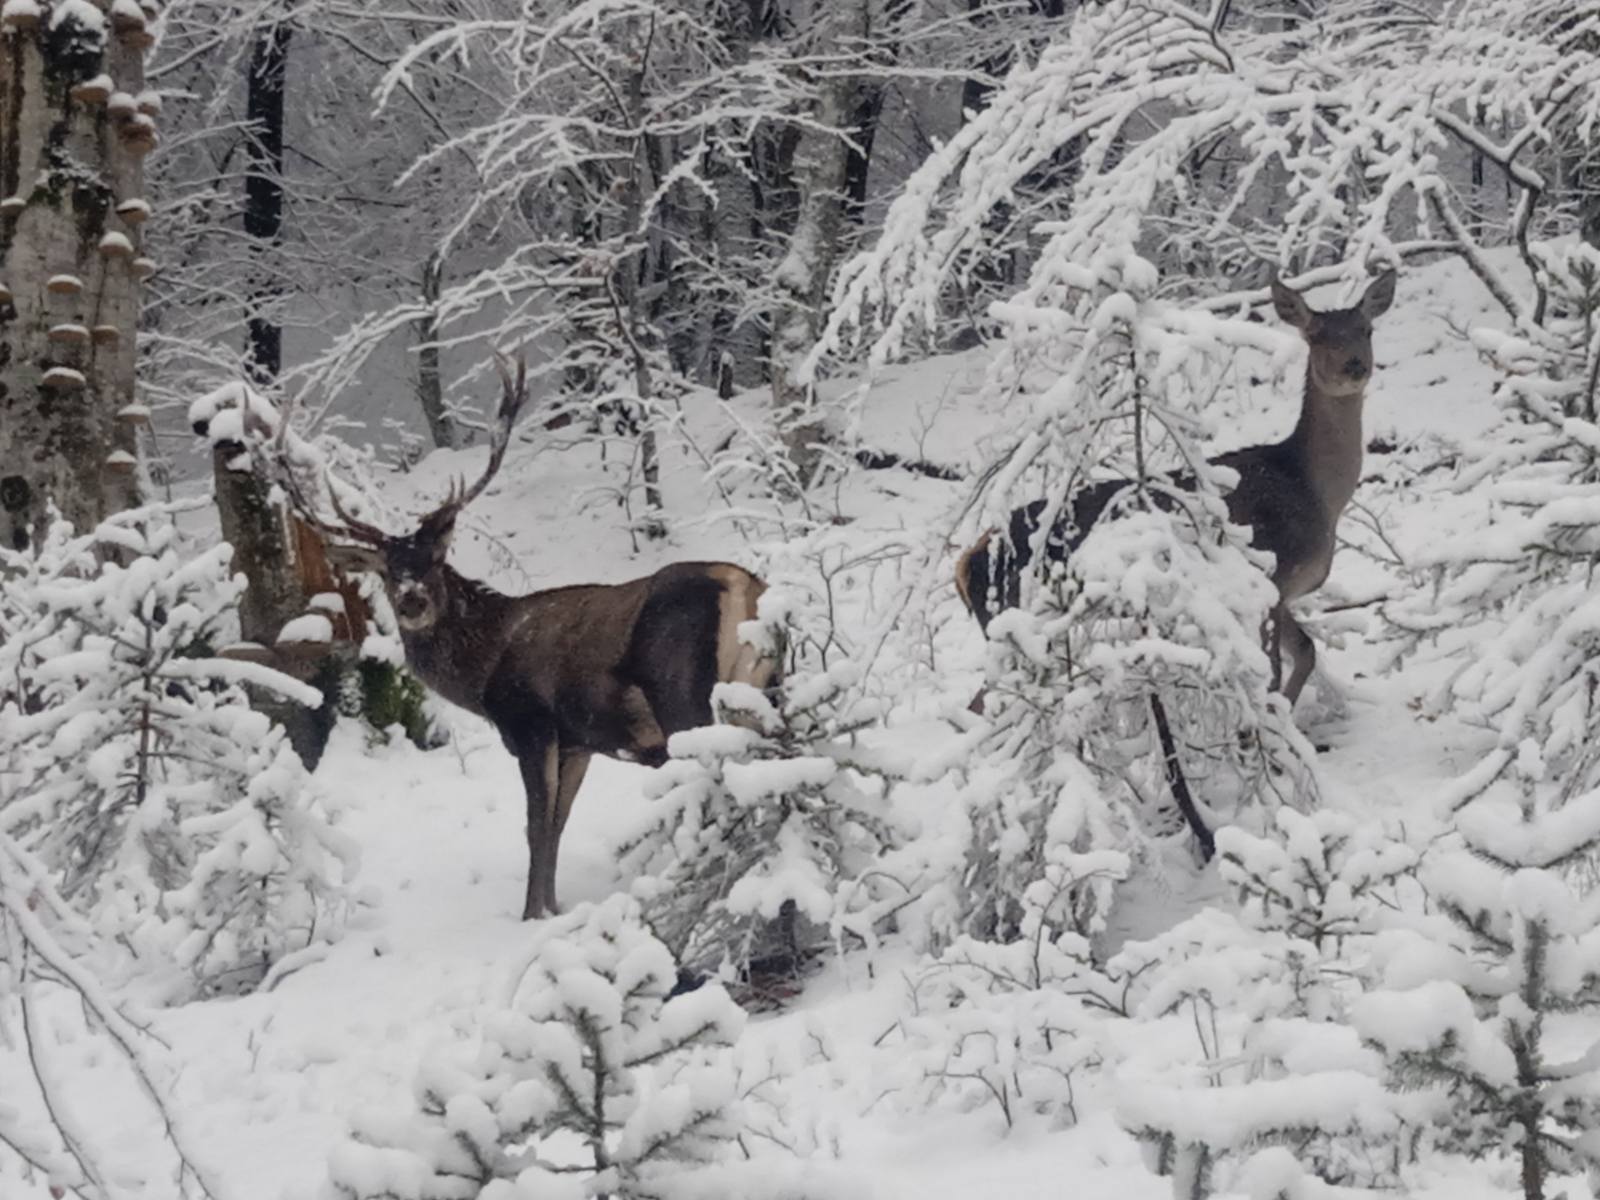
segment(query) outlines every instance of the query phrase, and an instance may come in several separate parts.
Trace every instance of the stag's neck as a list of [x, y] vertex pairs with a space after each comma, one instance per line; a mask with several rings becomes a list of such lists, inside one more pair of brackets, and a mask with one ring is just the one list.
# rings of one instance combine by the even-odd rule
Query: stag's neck
[[1360, 477], [1364, 448], [1362, 425], [1364, 392], [1346, 396], [1328, 396], [1314, 387], [1308, 374], [1299, 421], [1284, 445], [1294, 456], [1316, 495], [1330, 524], [1335, 523], [1354, 494]]

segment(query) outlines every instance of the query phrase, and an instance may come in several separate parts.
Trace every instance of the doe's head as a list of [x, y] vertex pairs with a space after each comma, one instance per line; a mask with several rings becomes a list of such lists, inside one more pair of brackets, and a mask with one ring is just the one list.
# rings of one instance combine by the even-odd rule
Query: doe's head
[[1391, 269], [1376, 277], [1352, 307], [1322, 312], [1311, 309], [1300, 292], [1275, 279], [1270, 285], [1274, 308], [1281, 319], [1299, 329], [1310, 350], [1308, 378], [1318, 392], [1333, 397], [1357, 397], [1362, 395], [1373, 370], [1372, 335], [1373, 322], [1391, 307], [1397, 278]]

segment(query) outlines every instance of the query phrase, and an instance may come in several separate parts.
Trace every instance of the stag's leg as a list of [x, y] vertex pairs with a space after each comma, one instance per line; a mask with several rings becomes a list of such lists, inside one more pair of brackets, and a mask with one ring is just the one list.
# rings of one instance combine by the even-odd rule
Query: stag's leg
[[548, 834], [546, 848], [548, 865], [544, 901], [547, 912], [553, 914], [559, 911], [556, 896], [556, 879], [560, 840], [575, 797], [583, 781], [592, 755], [587, 752], [567, 751], [559, 754], [558, 777], [552, 814], [552, 824]]
[[[552, 740], [537, 744], [523, 744], [516, 749], [526, 792], [527, 804], [526, 836], [529, 853], [529, 869], [523, 919], [528, 920], [553, 913], [554, 820], [556, 799], [559, 794], [559, 758], [557, 744]], [[547, 899], [552, 901], [546, 910]]]

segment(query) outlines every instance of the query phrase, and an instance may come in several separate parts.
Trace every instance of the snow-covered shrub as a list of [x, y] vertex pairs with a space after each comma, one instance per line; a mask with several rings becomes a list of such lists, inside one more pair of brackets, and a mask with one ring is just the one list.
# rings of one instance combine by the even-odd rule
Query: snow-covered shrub
[[1107, 975], [1129, 987], [1135, 1019], [1192, 1030], [1195, 1055], [1180, 1059], [1152, 1054], [1132, 1056], [1123, 1064], [1118, 1120], [1149, 1146], [1152, 1168], [1174, 1177], [1175, 1196], [1209, 1196], [1220, 1170], [1230, 1170], [1264, 1147], [1283, 1146], [1320, 1179], [1343, 1185], [1389, 1185], [1410, 1156], [1425, 1108], [1385, 1094], [1381, 1062], [1345, 1020], [1367, 984], [1372, 947], [1416, 863], [1415, 852], [1343, 814], [1323, 810], [1310, 816], [1280, 808], [1273, 835], [1258, 838], [1233, 827], [1218, 832], [1219, 874], [1239, 892], [1238, 912], [1208, 909], [1149, 942], [1129, 945], [1106, 965]]
[[994, 1104], [1010, 1129], [1029, 1113], [1059, 1127], [1080, 1120], [1078, 1088], [1103, 1065], [1105, 1016], [1118, 1011], [1121, 998], [1114, 984], [1094, 967], [1089, 942], [1076, 932], [1061, 932], [1060, 906], [1072, 903], [1085, 880], [1100, 873], [1119, 875], [1127, 865], [1118, 854], [1101, 852], [1051, 867], [1023, 898], [1019, 937], [1004, 945], [961, 936], [916, 976], [911, 985], [911, 1013], [899, 1021], [899, 1038], [883, 1043], [886, 1076], [903, 1078], [906, 1093], [922, 1105], [949, 1101], [966, 1110]]
[[[0, 1104], [0, 1189], [11, 1197], [13, 1182], [28, 1195], [72, 1196], [157, 1194], [182, 1200], [223, 1195], [217, 1172], [206, 1162], [207, 1152], [182, 1110], [167, 1104], [177, 1073], [148, 1029], [147, 1018], [120, 1001], [101, 981], [96, 968], [112, 957], [102, 939], [58, 892], [50, 868], [0, 830], [0, 1073], [6, 1078], [5, 1101]], [[110, 1126], [85, 1112], [78, 1067], [85, 1042], [94, 1047], [98, 1084], [126, 1087], [126, 1101]], [[171, 1154], [150, 1155], [151, 1142], [165, 1142]]]
[[1512, 775], [1455, 816], [1461, 844], [1444, 842], [1426, 859], [1421, 876], [1437, 915], [1394, 937], [1381, 986], [1354, 1005], [1353, 1024], [1384, 1055], [1393, 1087], [1431, 1102], [1432, 1118], [1426, 1137], [1438, 1148], [1471, 1156], [1503, 1155], [1515, 1162], [1527, 1200], [1543, 1197], [1551, 1175], [1585, 1170], [1600, 1179], [1600, 1065], [1592, 1047], [1570, 1042], [1554, 1024], [1600, 1013], [1600, 928], [1589, 878], [1600, 846], [1600, 792], [1590, 790], [1567, 800], [1549, 786], [1534, 740], [1526, 740]]
[[1589, 1055], [1561, 1050], [1545, 1041], [1552, 1018], [1593, 1011], [1600, 1002], [1600, 932], [1591, 894], [1600, 835], [1600, 717], [1595, 686], [1600, 674], [1600, 610], [1592, 577], [1600, 542], [1600, 250], [1573, 242], [1528, 245], [1523, 256], [1533, 275], [1533, 292], [1513, 309], [1511, 331], [1474, 330], [1474, 342], [1503, 372], [1496, 391], [1505, 416], [1470, 453], [1456, 486], [1487, 512], [1436, 538], [1416, 563], [1436, 570], [1437, 587], [1389, 605], [1387, 616], [1408, 638], [1472, 639], [1443, 694], [1463, 717], [1492, 734], [1486, 753], [1449, 788], [1441, 807], [1460, 839], [1441, 838], [1422, 875], [1437, 914], [1394, 946], [1381, 990], [1361, 1001], [1354, 1014], [1356, 1026], [1386, 1057], [1393, 1086], [1432, 1099], [1434, 1116], [1426, 1137], [1440, 1149], [1472, 1155], [1503, 1154], [1517, 1164], [1525, 1197], [1541, 1196], [1552, 1173], [1600, 1169], [1600, 1079]]
[[314, 704], [318, 693], [266, 668], [212, 657], [212, 647], [225, 635], [243, 583], [229, 575], [227, 546], [195, 553], [182, 545], [169, 508], [153, 507], [117, 515], [89, 535], [75, 536], [58, 523], [34, 551], [0, 551], [7, 584], [0, 605], [0, 679], [0, 828], [48, 865], [67, 899], [104, 935], [120, 938], [153, 963], [176, 960], [208, 988], [249, 986], [282, 956], [335, 932], [354, 855], [317, 810], [304, 769], [279, 729], [249, 706], [244, 683]]
[[[636, 889], [651, 927], [687, 967], [735, 976], [763, 958], [790, 974], [836, 922], [839, 886], [865, 869], [887, 842], [880, 798], [859, 774], [840, 702], [859, 674], [850, 664], [810, 671], [792, 665], [778, 704], [748, 685], [719, 684], [714, 699], [722, 724], [675, 735], [668, 746], [673, 757], [647, 786], [653, 798], [649, 826], [627, 842], [622, 855], [623, 872], [638, 876]], [[750, 634], [772, 648], [800, 647], [795, 614], [785, 593], [774, 587], [761, 598], [762, 624]]]
[[328, 1195], [343, 1200], [372, 1200], [400, 1196], [413, 1200], [552, 1200], [599, 1195], [621, 1200], [688, 1200], [724, 1196], [798, 1195], [780, 1161], [762, 1160], [760, 1173], [736, 1171], [726, 1160], [741, 1129], [741, 1109], [751, 1082], [742, 1078], [735, 1044], [745, 1015], [716, 984], [672, 997], [678, 970], [670, 952], [642, 923], [637, 902], [619, 895], [545, 923], [536, 930], [529, 963], [506, 1009], [487, 1014], [476, 1046], [453, 1046], [425, 1060], [417, 1078], [414, 1110], [396, 1115], [362, 1114], [355, 1122], [354, 1137], [332, 1157]]
[[1495, 731], [1496, 744], [1480, 765], [1463, 780], [1457, 800], [1466, 801], [1508, 769], [1531, 737], [1544, 762], [1542, 785], [1571, 797], [1600, 784], [1600, 710], [1594, 683], [1600, 670], [1600, 593], [1593, 587], [1594, 558], [1600, 551], [1600, 348], [1600, 252], [1584, 243], [1532, 246], [1549, 315], [1541, 325], [1529, 314], [1511, 333], [1475, 329], [1474, 339], [1504, 373], [1496, 392], [1506, 415], [1474, 453], [1455, 487], [1488, 506], [1488, 520], [1476, 519], [1439, 538], [1417, 565], [1434, 567], [1443, 577], [1438, 588], [1389, 606], [1389, 618], [1416, 638], [1473, 628], [1472, 652], [1449, 684], [1450, 696], [1467, 718]]
[[[1275, 832], [1259, 838], [1234, 827], [1219, 834], [1219, 876], [1236, 890], [1242, 924], [1271, 937], [1288, 951], [1303, 943], [1325, 973], [1329, 964], [1345, 957], [1350, 940], [1372, 937], [1382, 928], [1382, 915], [1394, 907], [1396, 893], [1416, 868], [1417, 854], [1411, 847], [1388, 836], [1381, 827], [1336, 810], [1320, 809], [1306, 815], [1284, 807], [1275, 812]], [[1297, 993], [1306, 1016], [1320, 1016], [1329, 1011], [1307, 994]]]

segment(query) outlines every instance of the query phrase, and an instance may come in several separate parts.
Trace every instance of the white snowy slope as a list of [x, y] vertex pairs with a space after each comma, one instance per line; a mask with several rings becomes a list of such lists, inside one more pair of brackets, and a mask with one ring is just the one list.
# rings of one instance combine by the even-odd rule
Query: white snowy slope
[[[373, 749], [349, 726], [340, 727], [316, 778], [342, 830], [360, 846], [368, 909], [338, 944], [261, 995], [196, 1003], [159, 1014], [159, 1030], [184, 1066], [177, 1101], [192, 1123], [191, 1135], [236, 1182], [240, 1200], [298, 1200], [316, 1195], [353, 1111], [408, 1103], [417, 1064], [430, 1046], [471, 1035], [478, 1011], [507, 995], [532, 931], [518, 920], [525, 867], [521, 786], [514, 763], [490, 727], [455, 712], [451, 745], [423, 753], [402, 742]], [[1022, 1124], [1008, 1132], [996, 1109], [923, 1108], [891, 1094], [897, 1066], [873, 1046], [906, 1012], [904, 952], [886, 951], [831, 964], [784, 1015], [755, 1019], [750, 1032], [793, 1071], [793, 1122], [832, 1149], [860, 1192], [886, 1199], [1149, 1200], [1170, 1195], [1170, 1182], [1150, 1173], [1086, 1067], [1078, 1125], [1062, 1131]], [[673, 538], [633, 550], [594, 454], [530, 425], [495, 486], [463, 517], [454, 562], [507, 591], [639, 575], [672, 558], [749, 558], [749, 549], [725, 521], [695, 453], [671, 445], [665, 465]], [[1403, 471], [1441, 462], [1491, 424], [1493, 373], [1453, 331], [1495, 317], [1466, 269], [1449, 262], [1406, 273], [1393, 312], [1379, 323], [1366, 430], [1388, 450], [1370, 456], [1358, 498], [1400, 552], [1425, 545], [1440, 523], [1472, 519], [1473, 501], [1429, 489], [1443, 469], [1402, 484]], [[1481, 736], [1449, 718], [1421, 720], [1413, 704], [1449, 671], [1448, 646], [1385, 671], [1388, 650], [1367, 640], [1371, 608], [1353, 607], [1322, 620], [1324, 671], [1300, 714], [1322, 743], [1325, 804], [1359, 815], [1428, 808], [1439, 786], [1468, 765]], [[895, 367], [875, 382], [862, 410], [862, 435], [871, 446], [970, 471], [1008, 418], [976, 401], [985, 366], [981, 352]], [[925, 596], [939, 670], [917, 694], [904, 693], [882, 744], [914, 758], [943, 749], [952, 731], [939, 715], [961, 709], [979, 681], [984, 652], [978, 631], [958, 609], [949, 581], [950, 552]], [[595, 760], [563, 841], [558, 890], [566, 907], [622, 889], [613, 848], [643, 817], [645, 768]], [[861, 472], [842, 498], [852, 537], [957, 530], [968, 486], [891, 469]], [[1217, 449], [1283, 435], [1294, 423], [1300, 392], [1294, 380], [1244, 389], [1215, 416]], [[454, 478], [481, 465], [482, 449], [433, 455], [386, 491], [396, 511], [421, 512]], [[1196, 897], [1216, 894], [1214, 879], [1157, 892], [1133, 890], [1124, 932], [1146, 936], [1190, 914]], [[1367, 601], [1398, 585], [1389, 570], [1347, 547], [1319, 601], [1328, 604]], [[687, 427], [704, 449], [716, 443], [725, 425], [706, 396], [686, 397]], [[1457, 1200], [1476, 1194], [1472, 1183], [1453, 1178], [1431, 1193]], [[943, 793], [930, 787], [917, 802], [936, 806]], [[92, 1062], [83, 1064], [85, 1089], [94, 1090]], [[1349, 538], [1373, 540], [1347, 519]]]

